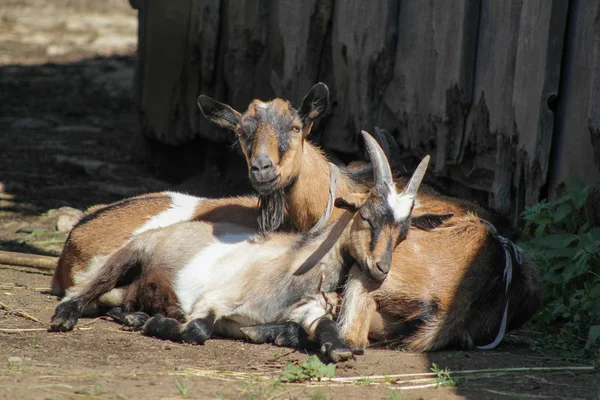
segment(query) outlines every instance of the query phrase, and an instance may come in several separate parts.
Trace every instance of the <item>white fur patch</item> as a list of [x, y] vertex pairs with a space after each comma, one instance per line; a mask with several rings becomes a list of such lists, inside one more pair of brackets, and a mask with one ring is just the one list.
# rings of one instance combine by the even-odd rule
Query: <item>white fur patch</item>
[[410, 216], [413, 207], [414, 201], [414, 197], [408, 195], [396, 194], [395, 191], [391, 191], [387, 198], [388, 204], [393, 211], [395, 220], [398, 222], [405, 220]]
[[165, 227], [176, 223], [190, 220], [193, 215], [198, 204], [206, 199], [204, 198], [196, 197], [180, 193], [172, 192], [165, 192], [163, 193], [171, 197], [171, 206], [166, 210], [152, 217], [132, 234], [134, 236], [149, 230]]
[[264, 260], [268, 261], [283, 254], [287, 249], [283, 247], [278, 248], [262, 245], [256, 245], [251, 239], [257, 234], [253, 232], [242, 232], [244, 233], [227, 234], [217, 238], [215, 242], [209, 245], [197, 253], [183, 268], [178, 271], [174, 281], [174, 286], [183, 312], [195, 318], [200, 317], [202, 313], [212, 311], [216, 313], [218, 318], [225, 317], [239, 306], [244, 303], [241, 284], [244, 280], [249, 267]]

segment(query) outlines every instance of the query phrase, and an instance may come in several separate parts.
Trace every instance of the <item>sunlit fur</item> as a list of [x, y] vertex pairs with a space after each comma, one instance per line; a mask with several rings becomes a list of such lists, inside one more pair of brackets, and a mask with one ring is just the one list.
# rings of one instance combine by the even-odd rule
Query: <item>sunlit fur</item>
[[172, 192], [160, 192], [147, 194], [122, 200], [106, 206], [90, 208], [70, 232], [62, 252], [52, 280], [52, 292], [58, 295], [73, 285], [78, 275], [87, 271], [94, 257], [109, 255], [138, 234], [149, 229], [153, 229], [188, 220], [222, 221], [235, 220], [238, 224], [254, 228], [259, 215], [257, 207], [258, 198], [252, 196], [217, 199], [205, 199]]
[[[129, 198], [107, 205], [97, 205], [89, 208], [79, 223], [71, 230], [60, 257], [51, 285], [53, 294], [60, 295], [74, 284], [78, 274], [85, 272], [95, 256], [106, 256], [111, 254], [137, 234], [147, 229], [151, 229], [189, 220], [201, 220], [211, 222], [222, 222], [231, 221], [249, 228], [258, 229], [266, 233], [276, 229], [281, 223], [285, 214], [284, 193], [280, 192], [264, 194], [261, 203], [261, 212], [257, 209], [258, 197], [250, 196], [216, 199], [206, 199], [170, 192], [151, 193]], [[287, 100], [277, 99], [272, 101], [275, 111], [289, 119], [291, 114], [294, 124], [300, 121], [301, 131], [297, 136], [301, 137], [309, 131], [313, 121], [321, 114], [322, 107], [310, 100], [311, 96], [307, 95], [300, 108], [304, 113], [300, 119], [298, 112], [292, 109]], [[278, 122], [271, 117], [260, 121], [262, 143], [272, 143], [270, 123], [274, 125]], [[215, 123], [232, 128], [226, 113], [210, 119]], [[247, 114], [250, 120], [264, 102], [256, 100], [250, 104]], [[285, 166], [283, 176], [292, 176], [296, 171]], [[290, 146], [297, 150], [301, 147], [302, 141], [295, 140]], [[241, 135], [240, 142], [245, 152], [248, 145]], [[230, 110], [233, 116], [241, 116], [236, 111]], [[310, 93], [319, 92], [313, 89]]]
[[[350, 195], [335, 202], [346, 210], [339, 220], [317, 235], [303, 233], [273, 233], [266, 237], [258, 237], [254, 230], [239, 225], [196, 221], [184, 222], [140, 233], [90, 273], [91, 277], [72, 288], [59, 306], [51, 323], [51, 330], [70, 330], [75, 324], [79, 315], [72, 314], [65, 319], [63, 309], [75, 305], [78, 310], [124, 284], [122, 297], [126, 311], [143, 311], [162, 314], [187, 323], [200, 319], [214, 323], [214, 333], [235, 338], [245, 338], [240, 328], [256, 324], [279, 322], [298, 322], [312, 337], [321, 318], [331, 318], [335, 306], [327, 295], [341, 289], [353, 260], [350, 255], [362, 254], [365, 258], [354, 260], [367, 275], [369, 270], [363, 261], [369, 259], [377, 261], [378, 257], [371, 243], [375, 240], [398, 244], [403, 225], [410, 224], [410, 215], [399, 222], [395, 217], [397, 203], [387, 194], [374, 190], [370, 194]], [[366, 226], [365, 217], [370, 221]]]
[[[444, 196], [424, 186], [417, 196], [413, 215], [454, 213], [452, 217], [436, 232], [421, 232], [417, 235], [409, 235], [406, 241], [395, 250], [390, 275], [378, 291], [365, 281], [363, 290], [377, 306], [364, 306], [356, 301], [357, 296], [346, 296], [341, 313], [341, 326], [347, 340], [357, 349], [364, 348], [368, 342], [368, 336], [378, 339], [387, 339], [405, 335], [405, 345], [411, 350], [426, 351], [450, 346], [465, 347], [487, 344], [494, 339], [501, 321], [507, 299], [504, 292], [503, 272], [506, 260], [500, 243], [492, 237], [480, 218], [493, 221], [492, 216], [480, 207], [467, 201]], [[284, 188], [287, 215], [291, 223], [299, 230], [306, 231], [316, 224], [327, 206], [330, 181], [328, 161], [322, 152], [304, 138], [298, 141], [297, 133], [278, 131], [277, 136], [269, 133], [270, 143], [268, 153], [277, 169], [278, 188]], [[508, 296], [510, 304], [508, 311], [509, 329], [517, 328], [529, 319], [540, 306], [540, 278], [535, 266], [527, 262], [520, 266], [514, 259], [515, 273], [522, 279], [513, 279]], [[337, 195], [344, 196], [350, 193], [368, 192], [372, 186], [370, 166], [363, 164], [361, 168], [341, 169]], [[273, 139], [293, 144], [283, 157], [275, 151], [277, 146]], [[250, 166], [255, 156], [253, 145], [246, 145], [245, 154]], [[230, 120], [230, 128], [239, 132], [240, 113]], [[262, 143], [261, 132], [258, 127], [248, 141]], [[361, 312], [354, 312], [356, 307], [366, 310], [378, 310], [379, 315], [365, 315]], [[406, 179], [396, 178], [395, 183], [399, 190], [406, 185]], [[335, 209], [330, 219], [330, 223], [340, 218], [340, 211]], [[366, 326], [362, 331], [354, 328], [359, 325]], [[371, 327], [364, 321], [375, 321]], [[406, 290], [407, 285], [418, 290]], [[268, 107], [261, 107], [261, 115]], [[286, 109], [283, 103], [278, 109]], [[363, 296], [363, 302], [367, 302], [367, 296]]]

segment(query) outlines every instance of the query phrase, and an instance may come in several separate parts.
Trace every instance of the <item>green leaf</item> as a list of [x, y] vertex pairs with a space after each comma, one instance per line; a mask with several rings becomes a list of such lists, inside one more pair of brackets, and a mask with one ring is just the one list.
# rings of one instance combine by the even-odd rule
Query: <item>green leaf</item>
[[595, 346], [600, 338], [600, 325], [595, 325], [591, 327], [590, 328], [588, 334], [588, 339], [585, 346], [586, 350], [588, 350], [593, 346]]
[[578, 179], [571, 179], [567, 184], [567, 190], [576, 208], [582, 208], [587, 200], [589, 192], [589, 186], [586, 186], [584, 182]]
[[564, 248], [568, 246], [578, 238], [578, 236], [573, 234], [567, 233], [558, 233], [539, 237], [534, 239], [534, 244], [541, 247], [552, 248], [556, 249], [560, 248]]
[[573, 207], [568, 203], [563, 203], [558, 206], [553, 216], [553, 220], [556, 224], [557, 223], [561, 221], [573, 212]]
[[600, 227], [595, 227], [597, 228], [594, 228], [589, 231], [589, 235], [591, 236], [593, 240], [597, 240], [600, 241]]
[[581, 275], [588, 271], [590, 267], [588, 263], [589, 257], [586, 255], [579, 257], [575, 263], [567, 268], [563, 272], [563, 276], [567, 282], [572, 280], [572, 279]]

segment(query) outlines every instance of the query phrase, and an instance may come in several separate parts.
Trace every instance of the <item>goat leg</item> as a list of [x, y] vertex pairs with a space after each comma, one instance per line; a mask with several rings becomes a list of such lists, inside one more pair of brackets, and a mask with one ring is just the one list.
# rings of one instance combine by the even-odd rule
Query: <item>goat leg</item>
[[123, 321], [123, 325], [121, 329], [127, 331], [137, 331], [141, 330], [146, 323], [150, 318], [150, 315], [144, 312], [131, 312], [133, 313], [128, 313], [124, 315]]
[[289, 347], [299, 349], [303, 349], [315, 344], [314, 343], [301, 325], [295, 322], [289, 322], [277, 324], [273, 323], [261, 324], [240, 328], [240, 329], [252, 343], [262, 344], [263, 343], [272, 343], [278, 346], [285, 347]]
[[321, 352], [326, 355], [329, 359], [335, 363], [345, 361], [353, 357], [353, 353], [346, 345], [341, 337], [336, 324], [334, 321], [328, 318], [323, 318], [318, 321], [315, 331], [315, 335], [321, 349]]
[[114, 307], [107, 310], [104, 314], [110, 317], [117, 322], [123, 325], [121, 329], [127, 331], [137, 331], [143, 328], [144, 324], [150, 319], [150, 315], [144, 312], [132, 312], [128, 313], [121, 307]]
[[377, 306], [375, 301], [369, 292], [369, 282], [366, 282], [366, 278], [355, 265], [351, 270], [349, 276], [344, 292], [342, 303], [338, 319], [338, 323], [341, 335], [354, 354], [363, 354], [365, 349], [369, 343], [369, 331], [371, 322]]
[[182, 324], [175, 320], [170, 318], [166, 318], [159, 313], [148, 320], [143, 327], [143, 333], [148, 336], [170, 341], [179, 342], [183, 341], [182, 330]]
[[194, 344], [202, 344], [211, 337], [213, 330], [215, 322], [215, 315], [211, 313], [207, 317], [203, 318], [198, 318], [188, 322], [182, 332], [183, 341]]
[[48, 329], [49, 332], [62, 332], [71, 331], [75, 326], [86, 304], [78, 298], [74, 296], [72, 299], [62, 302], [56, 307], [54, 315], [51, 319], [51, 323]]

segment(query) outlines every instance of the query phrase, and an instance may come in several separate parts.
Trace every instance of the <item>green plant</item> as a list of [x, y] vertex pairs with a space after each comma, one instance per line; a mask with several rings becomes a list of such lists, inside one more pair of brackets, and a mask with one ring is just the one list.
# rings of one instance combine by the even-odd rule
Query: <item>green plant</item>
[[270, 399], [275, 391], [279, 386], [281, 384], [280, 380], [276, 380], [266, 381], [259, 379], [255, 377], [251, 377], [246, 380], [244, 385], [241, 390], [241, 398], [248, 400], [265, 399]]
[[83, 394], [88, 395], [96, 396], [100, 396], [103, 392], [101, 384], [98, 382], [96, 376], [92, 375], [92, 386], [84, 391]]
[[10, 357], [8, 358], [7, 369], [10, 371], [23, 371], [23, 362], [22, 358], [18, 357]]
[[553, 202], [544, 200], [527, 208], [522, 214], [526, 224], [525, 232], [528, 236], [520, 244], [526, 254], [539, 268], [543, 284], [543, 307], [536, 320], [544, 326], [554, 325], [560, 328], [563, 337], [582, 338], [586, 343], [586, 349], [597, 347], [600, 342], [600, 227], [595, 227], [586, 204], [592, 185], [586, 185], [580, 181], [574, 180], [567, 185], [567, 193]]
[[328, 398], [325, 392], [321, 390], [317, 390], [308, 395], [311, 400], [327, 400]]
[[437, 377], [436, 381], [437, 381], [438, 386], [449, 387], [454, 387], [458, 386], [458, 379], [452, 377], [451, 372], [448, 368], [440, 369], [436, 363], [432, 363], [432, 367], [429, 369], [434, 373], [435, 373]]
[[298, 365], [294, 364], [288, 364], [282, 372], [280, 378], [281, 382], [304, 382], [310, 380], [315, 380], [319, 381], [324, 377], [331, 378], [335, 376], [335, 364], [325, 364], [319, 360], [318, 356], [311, 355], [303, 362]]
[[390, 396], [390, 400], [404, 400], [408, 399], [408, 396], [405, 394], [396, 389], [394, 389], [393, 391], [392, 389]]
[[358, 385], [362, 385], [367, 386], [373, 383], [373, 380], [368, 378], [364, 378], [357, 380], [355, 383]]
[[31, 340], [29, 344], [30, 346], [30, 348], [35, 349], [37, 346], [37, 336], [34, 336]]
[[183, 397], [188, 397], [191, 393], [191, 391], [187, 388], [186, 383], [182, 380], [177, 379], [179, 378], [174, 378], [174, 383], [179, 392], [179, 394]]

